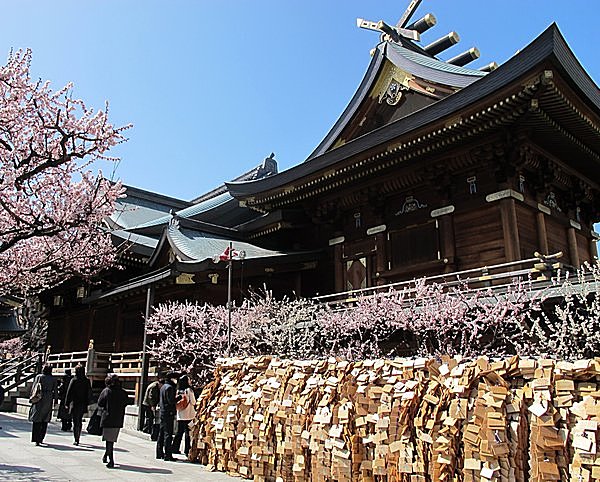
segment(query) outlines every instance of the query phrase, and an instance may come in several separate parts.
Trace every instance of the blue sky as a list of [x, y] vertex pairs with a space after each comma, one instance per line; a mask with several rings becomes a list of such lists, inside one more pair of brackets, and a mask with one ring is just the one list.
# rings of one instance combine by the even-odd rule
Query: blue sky
[[[114, 124], [134, 123], [129, 142], [117, 150], [122, 159], [115, 175], [130, 185], [185, 199], [192, 198], [251, 168], [274, 151], [281, 170], [302, 162], [330, 129], [357, 87], [369, 62], [369, 51], [378, 42], [378, 34], [356, 28], [356, 17], [395, 24], [409, 0], [345, 1], [306, 0], [295, 2], [278, 0], [232, 1], [165, 1], [143, 0], [63, 1], [1, 1], [3, 21], [0, 31], [0, 57], [4, 59], [11, 49], [30, 47], [33, 51], [32, 73], [51, 82], [57, 88], [73, 80], [77, 97], [100, 109], [108, 99]], [[438, 19], [438, 26], [423, 35], [424, 45], [455, 29], [462, 38], [459, 44], [440, 56], [446, 59], [476, 45], [481, 50], [481, 59], [469, 65], [477, 68], [492, 61], [503, 62], [532, 40], [555, 20], [575, 53], [595, 82], [600, 82], [599, 30], [600, 0], [423, 0], [415, 19], [431, 11]]]

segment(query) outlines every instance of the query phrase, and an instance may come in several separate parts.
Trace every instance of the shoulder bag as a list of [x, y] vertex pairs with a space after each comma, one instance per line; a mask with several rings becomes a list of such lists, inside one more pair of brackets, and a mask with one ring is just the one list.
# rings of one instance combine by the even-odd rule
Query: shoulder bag
[[31, 394], [29, 400], [30, 404], [35, 404], [39, 402], [42, 398], [42, 386], [40, 381], [38, 377], [34, 383]]
[[98, 408], [96, 408], [91, 417], [87, 426], [87, 432], [91, 435], [102, 435], [103, 431], [101, 425], [101, 415]]
[[176, 407], [177, 411], [182, 411], [186, 409], [188, 407], [189, 403], [189, 399], [186, 392], [184, 391], [181, 395], [181, 399], [176, 403]]

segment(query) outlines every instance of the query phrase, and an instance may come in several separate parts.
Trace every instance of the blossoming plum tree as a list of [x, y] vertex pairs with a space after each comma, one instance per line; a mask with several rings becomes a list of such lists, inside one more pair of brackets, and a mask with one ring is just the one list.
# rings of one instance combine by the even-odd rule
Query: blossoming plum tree
[[[331, 356], [356, 359], [414, 355], [433, 356], [461, 354], [465, 356], [502, 355], [522, 352], [526, 343], [525, 336], [530, 333], [528, 316], [535, 304], [529, 287], [520, 283], [513, 283], [503, 297], [495, 297], [490, 289], [474, 290], [462, 285], [450, 289], [421, 279], [406, 289], [389, 291], [359, 297], [352, 306], [339, 307], [305, 299], [277, 300], [268, 292], [261, 296], [255, 295], [232, 311], [232, 356], [276, 355], [283, 358], [301, 359], [320, 358]], [[207, 381], [214, 367], [216, 358], [227, 355], [227, 311], [225, 307], [175, 302], [158, 306], [147, 322], [148, 331], [152, 337], [150, 351], [155, 358], [171, 368], [188, 372], [199, 382]]]
[[72, 276], [88, 277], [114, 262], [115, 250], [101, 222], [114, 211], [114, 202], [123, 192], [122, 186], [92, 172], [91, 165], [98, 160], [118, 161], [107, 155], [110, 148], [124, 141], [123, 131], [130, 126], [116, 128], [108, 120], [108, 109], [96, 111], [86, 106], [83, 101], [73, 98], [71, 83], [56, 92], [52, 90], [48, 81], [32, 80], [30, 72], [31, 50], [20, 51], [10, 54], [6, 65], [0, 67], [0, 294], [13, 293], [27, 294], [38, 291]]

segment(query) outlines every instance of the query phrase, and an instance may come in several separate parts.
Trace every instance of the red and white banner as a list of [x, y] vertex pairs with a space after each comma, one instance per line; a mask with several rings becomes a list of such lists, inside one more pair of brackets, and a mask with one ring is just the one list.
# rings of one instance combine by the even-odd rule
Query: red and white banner
[[228, 247], [227, 247], [224, 252], [219, 255], [219, 260], [222, 261], [228, 261], [231, 259], [239, 258], [240, 257], [240, 253], [236, 250], [232, 248]]

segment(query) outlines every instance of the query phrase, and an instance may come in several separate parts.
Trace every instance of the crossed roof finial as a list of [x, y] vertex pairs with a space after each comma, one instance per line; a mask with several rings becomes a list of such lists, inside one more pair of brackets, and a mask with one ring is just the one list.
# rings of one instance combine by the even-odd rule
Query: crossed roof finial
[[395, 42], [399, 42], [401, 37], [403, 37], [415, 41], [420, 41], [420, 34], [418, 30], [405, 27], [420, 4], [422, 0], [411, 0], [409, 5], [395, 26], [390, 26], [382, 20], [378, 22], [374, 22], [359, 18], [357, 20], [357, 25], [358, 27], [381, 32]]

